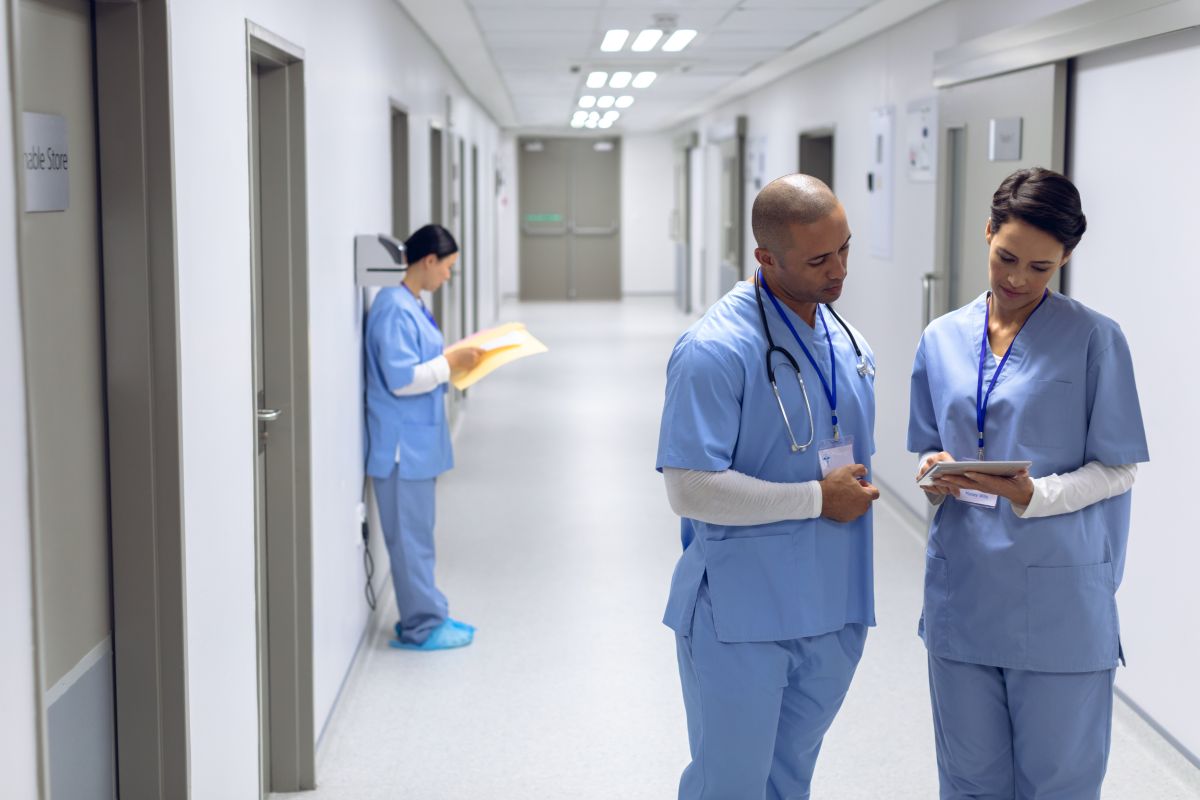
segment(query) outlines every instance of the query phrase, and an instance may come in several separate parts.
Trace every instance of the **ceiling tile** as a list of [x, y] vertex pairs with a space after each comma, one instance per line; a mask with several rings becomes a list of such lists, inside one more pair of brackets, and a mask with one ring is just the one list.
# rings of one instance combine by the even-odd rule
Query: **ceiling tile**
[[507, 9], [501, 8], [477, 10], [475, 16], [486, 37], [492, 32], [570, 32], [592, 36], [600, 12], [589, 9], [551, 8], [534, 8], [522, 7], [518, 9]]
[[760, 10], [741, 10], [728, 16], [717, 30], [722, 31], [735, 31], [758, 32], [781, 30], [814, 31], [824, 29], [854, 13], [853, 9], [796, 10], [792, 9], [764, 9]]
[[780, 29], [755, 32], [733, 31], [717, 31], [706, 37], [704, 41], [697, 44], [695, 51], [696, 57], [704, 57], [715, 51], [740, 49], [746, 51], [769, 49], [787, 49], [810, 37], [814, 31], [797, 28], [778, 28]]
[[859, 9], [875, 4], [879, 0], [742, 0], [740, 7], [744, 9], [786, 9], [790, 10], [811, 9]]

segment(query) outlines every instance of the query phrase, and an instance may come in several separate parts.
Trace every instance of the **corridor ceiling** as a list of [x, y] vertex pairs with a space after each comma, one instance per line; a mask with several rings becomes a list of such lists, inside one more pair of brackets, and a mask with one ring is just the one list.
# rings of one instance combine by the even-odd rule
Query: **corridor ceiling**
[[[504, 127], [522, 131], [565, 131], [582, 95], [631, 94], [635, 99], [612, 131], [639, 132], [661, 130], [697, 114], [733, 92], [742, 93], [881, 30], [933, 4], [937, 0], [398, 0], [445, 54], [466, 85]], [[698, 30], [695, 40], [680, 53], [664, 53], [661, 46], [650, 52], [632, 52], [628, 42], [621, 52], [603, 52], [600, 45], [608, 29], [630, 30], [630, 43], [643, 28], [662, 28], [669, 34], [673, 28]], [[648, 89], [588, 90], [584, 84], [591, 71], [655, 71], [659, 76]]]

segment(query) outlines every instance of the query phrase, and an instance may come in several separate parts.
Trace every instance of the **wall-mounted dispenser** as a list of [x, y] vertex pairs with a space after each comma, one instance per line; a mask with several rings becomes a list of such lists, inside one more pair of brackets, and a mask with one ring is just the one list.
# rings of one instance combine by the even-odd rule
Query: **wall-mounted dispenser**
[[356, 282], [359, 287], [399, 286], [403, 280], [407, 269], [404, 244], [393, 237], [384, 234], [355, 236], [355, 268]]

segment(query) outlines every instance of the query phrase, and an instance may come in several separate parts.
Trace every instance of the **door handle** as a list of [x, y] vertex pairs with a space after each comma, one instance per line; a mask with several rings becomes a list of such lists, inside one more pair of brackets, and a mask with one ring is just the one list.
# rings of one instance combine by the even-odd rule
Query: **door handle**
[[282, 409], [258, 409], [256, 413], [257, 420], [261, 422], [273, 422], [279, 419], [282, 413]]
[[609, 227], [595, 227], [573, 226], [573, 234], [585, 236], [604, 236], [616, 234], [619, 229], [619, 225], [614, 221]]
[[923, 326], [928, 326], [933, 320], [933, 314], [936, 303], [934, 296], [936, 285], [942, 276], [939, 273], [933, 272], [922, 275], [923, 305]]
[[522, 233], [531, 236], [561, 236], [568, 233], [568, 229], [566, 226], [559, 228], [533, 228], [526, 224], [522, 224]]

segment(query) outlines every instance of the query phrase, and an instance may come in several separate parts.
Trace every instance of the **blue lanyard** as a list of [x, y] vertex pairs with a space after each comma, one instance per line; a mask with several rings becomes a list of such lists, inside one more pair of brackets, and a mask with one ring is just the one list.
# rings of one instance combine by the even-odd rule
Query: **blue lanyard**
[[415, 293], [409, 288], [407, 284], [402, 284], [404, 287], [414, 298], [418, 303], [425, 316], [433, 326], [436, 329], [441, 330], [434, 316], [429, 310], [419, 295]]
[[999, 377], [1005, 366], [1018, 336], [1030, 319], [1044, 303], [1050, 294], [1046, 289], [1039, 303], [1022, 324], [998, 365], [992, 377], [986, 393], [983, 390], [983, 378], [987, 354], [990, 348], [989, 342], [990, 304], [991, 293], [988, 294], [988, 300], [985, 304], [985, 321], [980, 353], [977, 388], [978, 461], [984, 460], [985, 444], [985, 426], [988, 402]]
[[816, 313], [822, 324], [829, 347], [832, 374], [831, 381], [827, 382], [825, 376], [788, 317], [763, 277], [760, 268], [759, 275], [759, 282], [765, 290], [772, 303], [819, 377], [826, 396], [830, 404], [832, 415], [832, 425], [835, 439], [840, 439], [837, 409], [836, 363], [834, 356], [834, 350], [828, 327], [818, 304], [816, 308]]

